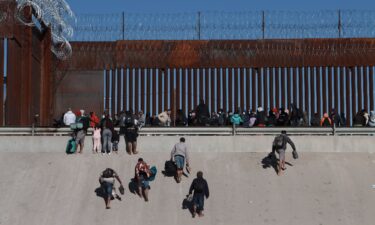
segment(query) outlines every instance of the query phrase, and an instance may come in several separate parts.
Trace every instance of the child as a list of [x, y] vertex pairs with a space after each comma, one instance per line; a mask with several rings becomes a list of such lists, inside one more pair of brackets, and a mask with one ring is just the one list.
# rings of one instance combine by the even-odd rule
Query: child
[[119, 137], [119, 133], [114, 129], [113, 128], [112, 135], [112, 140], [111, 138], [112, 144], [112, 151], [116, 153], [118, 153], [118, 149]]
[[97, 153], [101, 151], [101, 129], [97, 126], [94, 127], [93, 135], [92, 140], [93, 138], [93, 153]]

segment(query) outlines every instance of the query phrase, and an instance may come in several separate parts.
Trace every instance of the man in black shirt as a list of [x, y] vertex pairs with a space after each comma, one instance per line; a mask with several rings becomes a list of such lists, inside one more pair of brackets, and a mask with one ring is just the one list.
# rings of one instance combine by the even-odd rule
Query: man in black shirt
[[193, 216], [194, 218], [197, 212], [199, 217], [200, 217], [204, 216], [203, 212], [204, 208], [204, 196], [209, 197], [209, 190], [207, 182], [203, 177], [203, 172], [199, 171], [197, 174], [197, 178], [194, 179], [190, 187], [189, 191], [189, 195], [191, 195], [194, 190], [193, 199]]

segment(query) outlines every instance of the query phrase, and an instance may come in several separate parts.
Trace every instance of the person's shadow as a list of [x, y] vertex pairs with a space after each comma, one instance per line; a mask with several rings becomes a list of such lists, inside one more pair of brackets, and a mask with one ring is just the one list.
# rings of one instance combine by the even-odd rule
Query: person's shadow
[[[262, 159], [261, 164], [262, 162], [262, 167], [265, 169], [272, 167], [275, 171], [276, 175], [278, 172], [278, 166], [279, 160], [276, 156], [276, 153], [269, 153], [267, 156]], [[291, 163], [287, 162], [285, 162], [286, 165], [293, 166]]]
[[128, 186], [129, 191], [134, 194], [140, 195], [138, 188], [138, 185], [135, 179], [133, 178], [132, 178], [129, 183]]
[[192, 216], [193, 216], [194, 211], [193, 208], [193, 201], [189, 201], [188, 198], [188, 194], [185, 199], [184, 197], [184, 199], [182, 203], [182, 209], [188, 209]]
[[104, 188], [100, 185], [99, 187], [95, 189], [96, 196], [102, 198], [103, 198], [104, 203], [105, 201], [106, 194]]

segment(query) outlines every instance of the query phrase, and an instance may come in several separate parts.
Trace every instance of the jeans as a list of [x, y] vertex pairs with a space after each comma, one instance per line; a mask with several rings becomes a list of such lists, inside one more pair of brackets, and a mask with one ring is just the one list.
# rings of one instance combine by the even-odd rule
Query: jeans
[[174, 159], [176, 163], [177, 168], [179, 169], [183, 169], [184, 167], [184, 157], [180, 155], [176, 155], [175, 154]]
[[103, 181], [102, 185], [104, 189], [105, 197], [108, 198], [112, 196], [113, 184], [114, 183], [104, 182]]
[[196, 206], [197, 212], [203, 211], [204, 209], [204, 193], [194, 193], [193, 198], [193, 204]]
[[111, 144], [112, 134], [111, 130], [107, 129], [104, 129], [102, 134], [103, 142], [102, 149], [102, 153], [110, 153], [111, 151]]

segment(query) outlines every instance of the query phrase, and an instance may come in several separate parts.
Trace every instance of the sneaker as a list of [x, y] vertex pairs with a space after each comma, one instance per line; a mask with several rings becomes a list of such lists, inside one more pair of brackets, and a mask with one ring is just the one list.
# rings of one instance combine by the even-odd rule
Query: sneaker
[[110, 153], [106, 153], [109, 155], [111, 155], [111, 152], [108, 152]]

